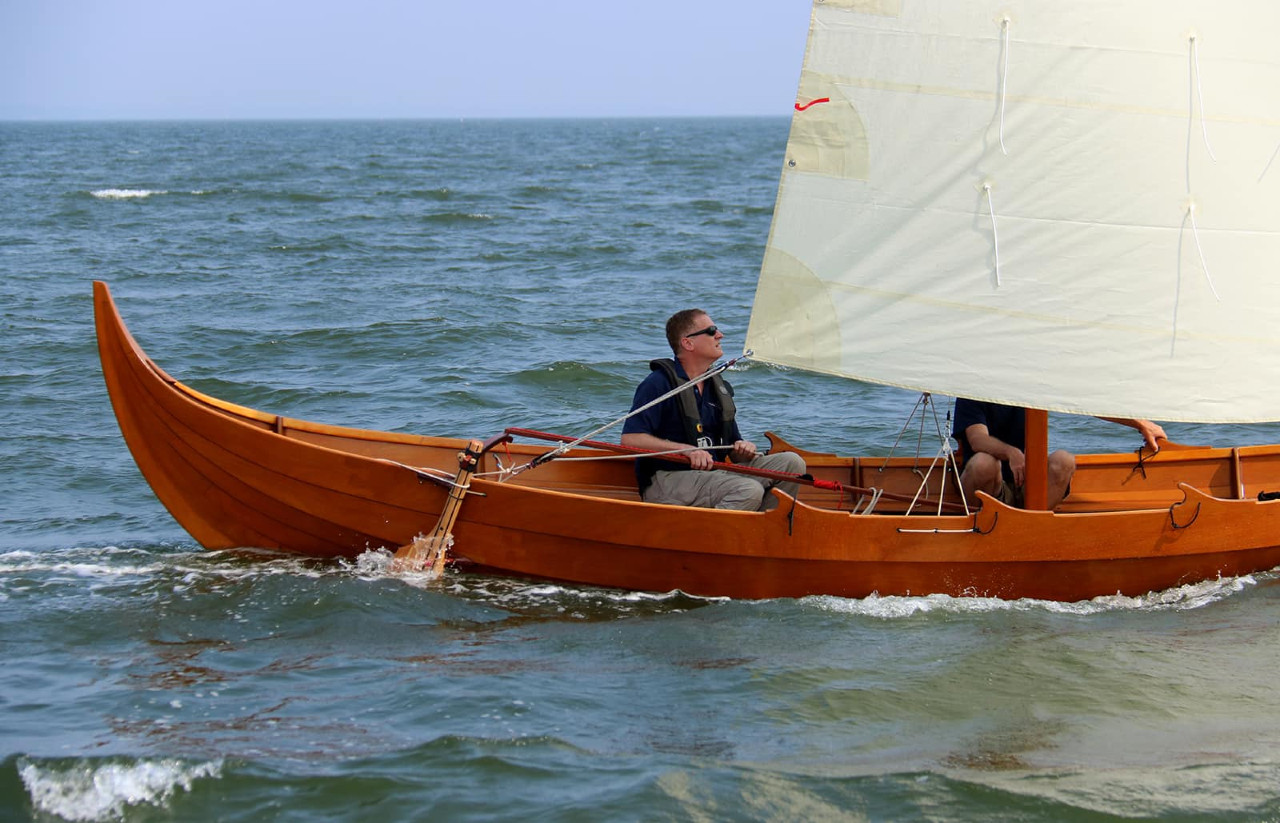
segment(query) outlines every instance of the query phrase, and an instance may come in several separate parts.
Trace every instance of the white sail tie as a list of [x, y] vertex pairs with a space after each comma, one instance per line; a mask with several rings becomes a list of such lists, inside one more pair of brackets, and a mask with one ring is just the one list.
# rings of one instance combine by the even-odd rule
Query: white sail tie
[[1191, 139], [1190, 134], [1196, 114], [1196, 100], [1198, 105], [1202, 137], [1205, 147], [1212, 162], [1217, 163], [1208, 135], [1197, 43], [1197, 37], [1194, 33], [1189, 36], [1189, 69], [1196, 96], [1189, 107], [1189, 114], [1187, 154], [1187, 190], [1189, 195], [1186, 214], [1191, 224], [1196, 247], [1203, 273], [1212, 293], [1217, 301], [1221, 301], [1208, 267], [1200, 238], [1195, 214], [1196, 210], [1195, 201], [1191, 197]]
[[1267, 174], [1278, 155], [1280, 155], [1280, 143], [1278, 143], [1268, 162], [1259, 176], [1257, 182], [1261, 182]]
[[995, 272], [997, 289], [1001, 286], [1000, 265], [996, 216], [992, 196], [992, 187], [991, 183], [987, 182], [983, 184], [983, 189], [987, 200], [992, 227], [993, 244], [995, 260]]
[[1209, 271], [1202, 247], [1195, 217], [1195, 203], [1192, 201], [1188, 203], [1188, 214], [1193, 231], [1193, 235], [1204, 275], [1207, 282], [1216, 300], [1221, 303], [1221, 299], [1217, 291]]
[[[1204, 103], [1196, 35], [1192, 34], [1190, 38], [1190, 68], [1199, 103], [1200, 122], [1203, 140], [1211, 160], [1216, 163], [1216, 157], [1209, 141], [1205, 116]], [[1190, 116], [1195, 118], [1194, 106]]]
[[1004, 140], [1005, 113], [1006, 111], [1008, 70], [1010, 42], [1010, 19], [1007, 15], [1002, 21], [1002, 65], [1000, 89], [999, 118], [999, 139], [1002, 154], [1009, 155]]

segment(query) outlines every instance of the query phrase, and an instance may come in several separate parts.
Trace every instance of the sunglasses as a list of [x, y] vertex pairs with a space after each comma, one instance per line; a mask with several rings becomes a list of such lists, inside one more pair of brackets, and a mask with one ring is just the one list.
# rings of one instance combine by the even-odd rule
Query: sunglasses
[[706, 335], [714, 338], [714, 336], [719, 332], [717, 325], [713, 325], [689, 334], [684, 337], [690, 338], [702, 335]]

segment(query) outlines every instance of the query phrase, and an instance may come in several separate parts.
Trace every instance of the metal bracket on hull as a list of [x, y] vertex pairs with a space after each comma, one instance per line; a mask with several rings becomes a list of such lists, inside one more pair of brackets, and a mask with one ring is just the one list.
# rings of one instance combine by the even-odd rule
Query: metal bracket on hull
[[420, 469], [415, 468], [411, 466], [404, 466], [414, 471], [419, 483], [430, 482], [443, 488], [453, 488], [455, 481], [454, 479], [435, 475]]

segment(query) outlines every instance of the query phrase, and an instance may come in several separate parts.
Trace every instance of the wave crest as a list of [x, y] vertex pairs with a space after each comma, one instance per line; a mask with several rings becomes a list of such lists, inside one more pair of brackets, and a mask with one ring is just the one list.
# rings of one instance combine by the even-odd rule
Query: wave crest
[[94, 197], [100, 199], [143, 199], [155, 195], [161, 195], [168, 194], [168, 190], [132, 189], [124, 189], [112, 188], [91, 191], [90, 194]]
[[29, 761], [20, 763], [19, 773], [36, 809], [72, 821], [100, 821], [120, 819], [127, 807], [145, 805], [163, 806], [177, 790], [190, 791], [195, 780], [202, 778], [217, 778], [221, 776], [222, 762], [188, 763], [174, 759], [156, 760], [89, 762], [79, 761], [39, 764]]

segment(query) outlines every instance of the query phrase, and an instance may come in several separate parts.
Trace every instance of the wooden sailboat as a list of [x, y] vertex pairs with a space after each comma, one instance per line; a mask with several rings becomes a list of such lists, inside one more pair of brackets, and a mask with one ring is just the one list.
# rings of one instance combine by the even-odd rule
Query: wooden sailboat
[[[1243, 574], [1280, 565], [1280, 503], [1247, 499], [1261, 489], [1280, 489], [1280, 447], [1167, 450], [1141, 460], [1135, 454], [1082, 456], [1069, 502], [1057, 513], [1016, 510], [986, 498], [982, 510], [969, 514], [904, 514], [906, 504], [884, 498], [873, 512], [854, 514], [845, 495], [805, 486], [798, 501], [761, 514], [644, 504], [638, 500], [630, 463], [557, 459], [510, 478], [490, 474], [548, 452], [551, 446], [504, 444], [486, 450], [453, 527], [455, 561], [507, 573], [623, 588], [756, 598], [826, 594], [848, 596], [939, 593], [1074, 600], [1119, 592], [1136, 594], [1209, 578]], [[263, 413], [206, 396], [173, 379], [147, 357], [128, 333], [105, 284], [94, 284], [98, 334], [104, 374], [123, 434], [144, 476], [177, 521], [207, 548], [262, 547], [332, 557], [402, 546], [435, 525], [450, 493], [447, 482], [467, 441], [343, 428]], [[920, 468], [914, 458], [862, 459], [806, 452], [814, 477], [914, 496]], [[952, 474], [939, 471], [921, 499], [923, 512], [959, 498]]]
[[[1280, 129], [1280, 105], [1266, 81], [1280, 65], [1265, 36], [1280, 13], [1265, 4], [1100, 3], [818, 0], [747, 345], [767, 362], [926, 391], [1083, 414], [1210, 422], [1280, 420], [1274, 359], [1280, 316], [1268, 269], [1280, 258], [1280, 198], [1267, 174]], [[748, 598], [925, 593], [1064, 600], [1144, 592], [1280, 566], [1280, 446], [1163, 449], [1157, 454], [1080, 455], [1070, 495], [1054, 512], [1013, 509], [985, 496], [964, 508], [950, 466], [926, 472], [915, 458], [869, 459], [802, 451], [817, 484], [764, 513], [679, 508], [640, 502], [630, 462], [574, 461], [598, 449], [583, 446], [540, 462], [553, 446], [513, 443], [506, 432], [481, 445], [460, 500], [453, 482], [468, 441], [360, 430], [296, 420], [227, 403], [184, 386], [151, 361], [128, 333], [105, 284], [97, 283], [94, 305], [104, 377], [124, 436], [144, 476], [177, 521], [207, 548], [263, 547], [330, 557], [403, 546], [438, 526], [451, 493], [452, 560], [463, 566], [602, 586]]]

